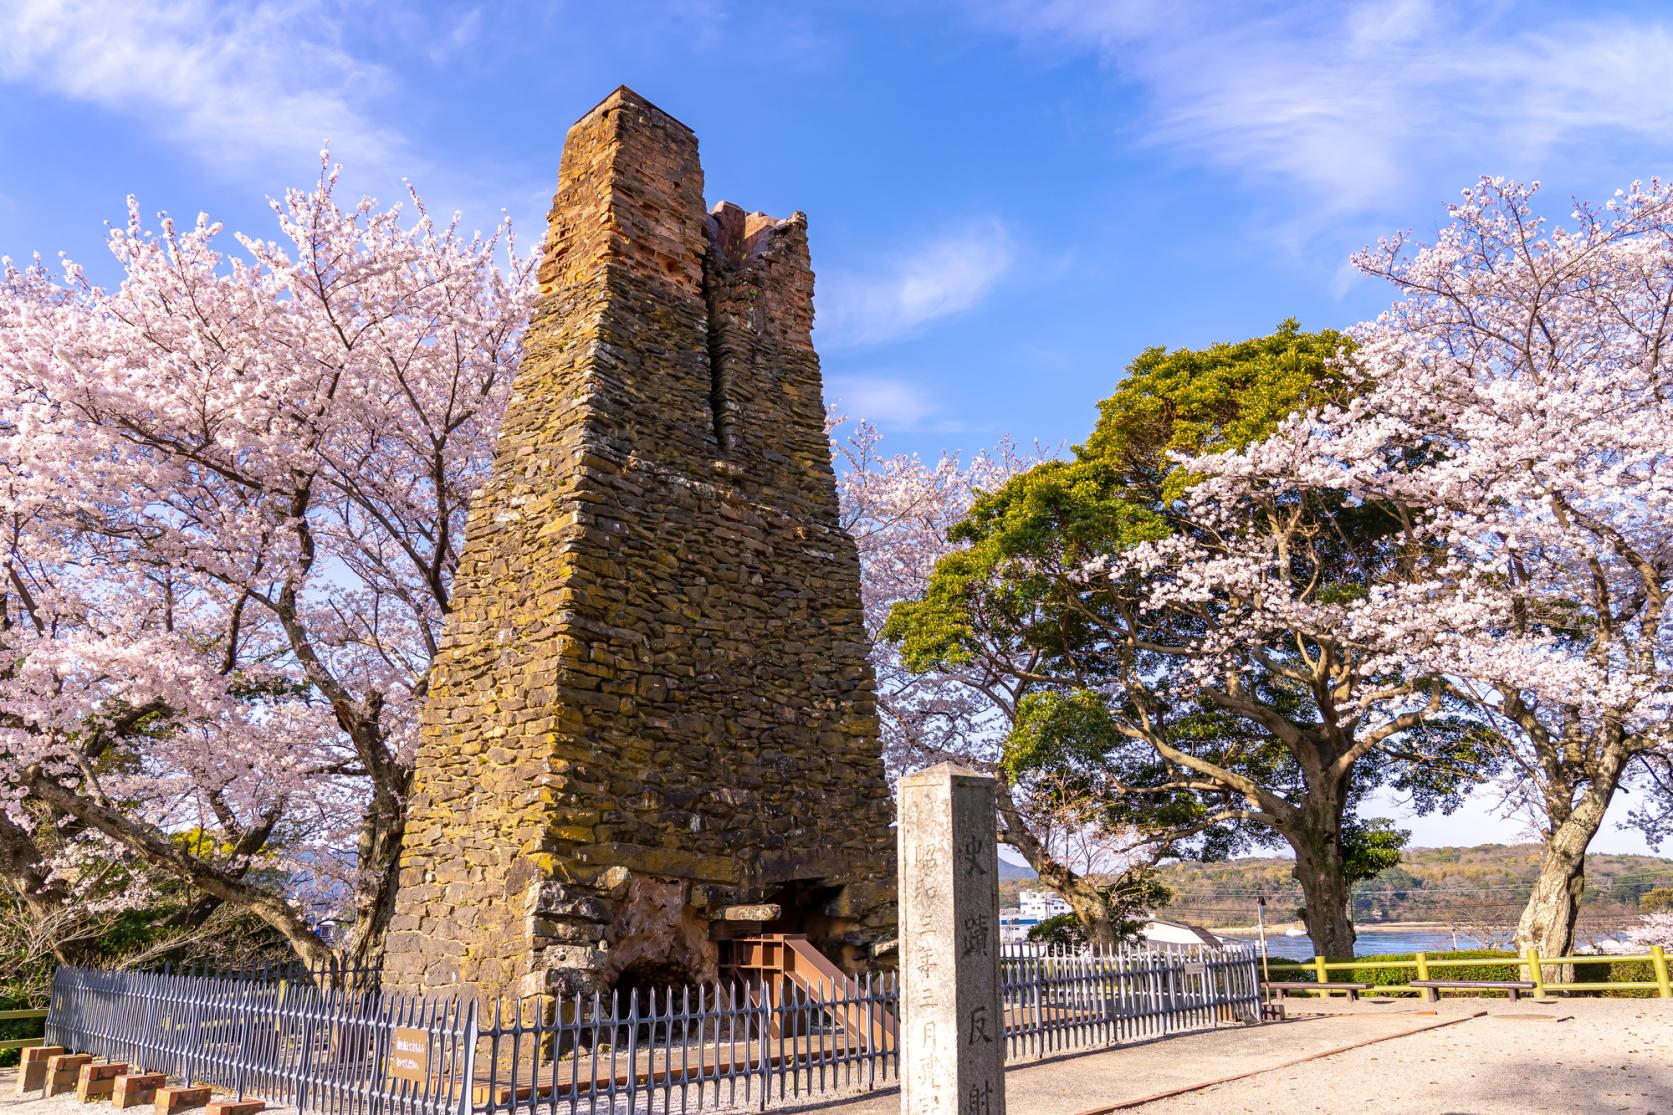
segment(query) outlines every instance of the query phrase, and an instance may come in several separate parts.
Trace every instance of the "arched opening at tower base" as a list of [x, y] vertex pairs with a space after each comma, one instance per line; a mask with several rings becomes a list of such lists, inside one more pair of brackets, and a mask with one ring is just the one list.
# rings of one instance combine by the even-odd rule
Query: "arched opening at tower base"
[[630, 876], [605, 940], [607, 946], [602, 975], [605, 986], [621, 995], [716, 982], [720, 978], [718, 945], [710, 939], [709, 924], [690, 903], [690, 883], [678, 879]]

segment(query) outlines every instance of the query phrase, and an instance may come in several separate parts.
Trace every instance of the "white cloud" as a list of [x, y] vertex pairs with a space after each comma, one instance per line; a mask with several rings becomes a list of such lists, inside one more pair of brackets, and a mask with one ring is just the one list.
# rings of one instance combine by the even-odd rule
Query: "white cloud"
[[1002, 222], [992, 218], [968, 222], [898, 253], [864, 272], [827, 271], [820, 274], [816, 295], [818, 338], [822, 349], [884, 342], [908, 335], [932, 320], [969, 311], [987, 297], [1010, 269], [1016, 256], [1011, 236]]
[[1236, 6], [1213, 0], [1168, 3], [975, 1], [980, 18], [1047, 50], [1096, 51], [1143, 91], [1146, 112], [1133, 126], [1137, 137], [1206, 165], [1299, 187], [1306, 202], [1325, 213], [1363, 212], [1408, 199], [1414, 187], [1431, 190], [1436, 172], [1463, 179], [1558, 150], [1571, 157], [1602, 140], [1624, 138], [1663, 146], [1673, 131], [1673, 84], [1665, 80], [1673, 39], [1667, 25], [1605, 14], [1542, 16], [1527, 6], [1488, 3], [1439, 5], [1423, 0]]
[[208, 165], [224, 170], [270, 169], [275, 163], [291, 170], [329, 139], [334, 153], [363, 172], [386, 172], [411, 158], [399, 131], [375, 124], [365, 105], [390, 91], [391, 79], [381, 68], [354, 57], [341, 43], [351, 37], [334, 11], [310, 0], [255, 0], [222, 6], [206, 0], [0, 0], [0, 82], [18, 83], [128, 116], [182, 145]]
[[905, 431], [921, 429], [937, 414], [938, 407], [934, 399], [918, 384], [892, 376], [873, 374], [848, 375], [840, 374], [830, 377], [826, 392], [833, 408], [847, 417], [869, 421], [884, 429]]
[[1353, 288], [1366, 281], [1366, 277], [1350, 259], [1342, 260], [1332, 276], [1329, 287], [1331, 295], [1339, 300], [1345, 297]]

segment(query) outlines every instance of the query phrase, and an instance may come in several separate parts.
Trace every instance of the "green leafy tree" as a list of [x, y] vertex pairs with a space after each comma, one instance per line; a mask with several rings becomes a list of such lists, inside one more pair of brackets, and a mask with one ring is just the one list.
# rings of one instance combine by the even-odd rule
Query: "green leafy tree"
[[1115, 830], [1135, 826], [1174, 852], [1216, 859], [1252, 845], [1289, 845], [1306, 900], [1308, 932], [1321, 955], [1352, 956], [1350, 888], [1357, 871], [1386, 867], [1395, 830], [1355, 821], [1356, 805], [1375, 787], [1394, 784], [1424, 808], [1451, 808], [1484, 767], [1484, 728], [1430, 679], [1396, 676], [1364, 656], [1332, 619], [1345, 607], [1398, 586], [1433, 555], [1405, 548], [1401, 522], [1385, 508], [1324, 493], [1219, 488], [1207, 503], [1189, 455], [1245, 448], [1302, 408], [1341, 397], [1346, 388], [1334, 360], [1347, 342], [1336, 332], [1303, 333], [1292, 319], [1271, 336], [1199, 350], [1146, 350], [1130, 365], [1128, 378], [1101, 404], [1098, 425], [1070, 459], [1042, 463], [976, 503], [951, 533], [965, 547], [941, 558], [922, 599], [896, 605], [884, 630], [914, 670], [941, 669], [979, 656], [1015, 664], [1021, 692], [1004, 762], [1011, 778], [1046, 780], [1078, 800], [1096, 802], [1096, 822]]
[[[1140, 938], [1143, 927], [1156, 910], [1168, 905], [1173, 900], [1173, 892], [1150, 868], [1138, 867], [1130, 870], [1100, 888], [1113, 942], [1135, 942]], [[1029, 941], [1057, 947], [1078, 948], [1088, 944], [1090, 939], [1083, 918], [1072, 912], [1046, 919], [1028, 930], [1027, 937]]]
[[1643, 913], [1673, 912], [1673, 887], [1655, 887], [1638, 896], [1638, 906]]

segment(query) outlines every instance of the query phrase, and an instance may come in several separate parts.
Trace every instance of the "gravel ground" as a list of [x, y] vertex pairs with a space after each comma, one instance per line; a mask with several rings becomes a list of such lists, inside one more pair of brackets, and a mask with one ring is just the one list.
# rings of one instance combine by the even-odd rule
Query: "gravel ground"
[[1145, 1115], [1197, 1112], [1221, 1115], [1274, 1112], [1387, 1111], [1484, 1115], [1522, 1115], [1526, 1113], [1629, 1113], [1636, 1115], [1673, 1115], [1673, 1001], [1588, 999], [1541, 1005], [1492, 1004], [1486, 1016], [1136, 1108]]
[[[1673, 1115], [1673, 1002], [1654, 1000], [1580, 1000], [1548, 1003], [1448, 1000], [1433, 1014], [1419, 1014], [1411, 1003], [1330, 1005], [1324, 1014], [1294, 1016], [1287, 1022], [1174, 1037], [1104, 1052], [1018, 1066], [1006, 1075], [1008, 1115], [1078, 1115], [1133, 1103], [1174, 1089], [1199, 1087], [1182, 1095], [1121, 1107], [1144, 1115], [1387, 1112], [1409, 1115], [1545, 1115], [1549, 1113], [1618, 1113]], [[7, 1115], [88, 1115], [73, 1096], [19, 1100], [11, 1072], [0, 1074], [0, 1111]], [[816, 1108], [832, 1115], [895, 1115], [900, 1109], [897, 1091]], [[1198, 1086], [1249, 1071], [1256, 1075], [1204, 1089]], [[1309, 1006], [1292, 1003], [1292, 1014]]]
[[[1075, 1115], [1127, 1104], [1168, 1091], [1253, 1071], [1257, 1075], [1183, 1095], [1120, 1109], [1146, 1115], [1198, 1112], [1219, 1115], [1386, 1112], [1413, 1115], [1552, 1115], [1629, 1112], [1638, 1115], [1673, 1115], [1673, 1002], [1654, 1000], [1580, 1000], [1541, 1004], [1449, 999], [1428, 1016], [1410, 1003], [1331, 1005], [1325, 1014], [1296, 1016], [1308, 1007], [1292, 1003], [1292, 1018], [1284, 1023], [1190, 1035], [1014, 1069], [1007, 1074], [1008, 1115]], [[838, 1115], [895, 1115], [899, 1096], [880, 1096], [820, 1109]], [[1340, 1053], [1328, 1051], [1379, 1038], [1388, 1039]], [[1285, 1064], [1320, 1053], [1330, 1055], [1289, 1067]]]

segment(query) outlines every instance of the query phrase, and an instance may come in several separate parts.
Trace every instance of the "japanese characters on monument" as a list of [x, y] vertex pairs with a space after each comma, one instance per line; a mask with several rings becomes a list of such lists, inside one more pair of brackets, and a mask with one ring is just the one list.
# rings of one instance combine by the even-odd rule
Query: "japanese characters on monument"
[[899, 786], [899, 845], [903, 1037], [902, 1115], [1004, 1115], [1004, 1015], [1000, 997], [995, 792], [993, 779], [960, 767], [944, 764], [902, 777]]

